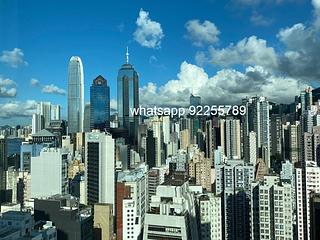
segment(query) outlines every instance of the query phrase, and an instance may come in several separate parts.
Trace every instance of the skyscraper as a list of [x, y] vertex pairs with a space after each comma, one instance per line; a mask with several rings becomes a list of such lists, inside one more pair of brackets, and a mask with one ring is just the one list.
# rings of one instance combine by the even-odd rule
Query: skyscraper
[[207, 193], [199, 196], [199, 202], [200, 219], [201, 239], [204, 240], [218, 240], [222, 239], [222, 218], [221, 214], [222, 210], [221, 205], [221, 196], [217, 195], [213, 193]]
[[[123, 183], [125, 186], [130, 188], [130, 197], [126, 197], [125, 199], [122, 199], [122, 208], [117, 210], [117, 222], [122, 221], [122, 238], [118, 238], [119, 240], [124, 239], [137, 239], [140, 234], [143, 227], [145, 218], [145, 214], [147, 210], [148, 196], [148, 166], [142, 163], [133, 170], [126, 170], [118, 173], [117, 179], [117, 183]], [[119, 198], [117, 201], [121, 201]]]
[[223, 147], [225, 155], [228, 159], [240, 159], [241, 157], [241, 149], [240, 120], [229, 117], [227, 119], [223, 119], [220, 121], [221, 131], [221, 146]]
[[252, 183], [251, 188], [251, 239], [286, 239], [290, 240], [293, 239], [293, 221], [292, 198], [292, 193], [291, 184], [281, 182], [278, 176], [264, 176], [263, 181]]
[[87, 204], [92, 205], [96, 203], [104, 203], [115, 204], [115, 175], [114, 140], [111, 136], [101, 132], [97, 130], [92, 132], [85, 135], [85, 165], [87, 166], [87, 170], [85, 176], [87, 195]]
[[[34, 117], [43, 118], [44, 124], [42, 128], [40, 129], [35, 129], [37, 130], [31, 129], [36, 132], [33, 133], [35, 133], [43, 129], [43, 128], [47, 128], [52, 120], [60, 120], [61, 116], [61, 109], [60, 105], [54, 105], [50, 103], [52, 102], [39, 102], [37, 105], [37, 109], [36, 116]], [[36, 126], [32, 125], [34, 126], [32, 127], [38, 127]]]
[[320, 193], [320, 169], [315, 162], [311, 161], [312, 162], [307, 162], [305, 167], [295, 169], [296, 193], [297, 219], [296, 217], [297, 223], [297, 239], [301, 240], [304, 239], [311, 239], [312, 229], [310, 223], [310, 203], [311, 193]]
[[34, 134], [38, 132], [43, 129], [44, 129], [45, 122], [44, 119], [43, 115], [39, 114], [33, 114], [32, 117], [32, 134]]
[[51, 105], [51, 120], [61, 120], [61, 109], [60, 105]]
[[127, 48], [126, 59], [126, 63], [122, 65], [118, 73], [117, 84], [117, 105], [119, 120], [119, 126], [128, 129], [129, 142], [134, 145], [137, 145], [137, 133], [139, 121], [139, 116], [135, 116], [131, 113], [130, 109], [137, 108], [139, 107], [139, 77], [133, 66], [134, 65], [129, 64], [129, 54]]
[[37, 198], [40, 197], [49, 197], [56, 194], [66, 194], [68, 191], [68, 183], [67, 174], [68, 164], [70, 156], [65, 149], [53, 148], [43, 148], [41, 151], [39, 156], [31, 157], [31, 197]]
[[249, 198], [250, 194], [250, 185], [254, 180], [255, 166], [246, 164], [243, 160], [227, 160], [226, 163], [216, 165], [216, 194], [222, 194], [222, 207], [224, 210], [224, 235], [222, 239], [249, 239], [250, 235], [250, 218], [249, 214], [250, 204]]
[[83, 66], [80, 57], [72, 56], [69, 62], [68, 71], [68, 132], [70, 133], [83, 132], [84, 108], [84, 83]]
[[269, 104], [268, 100], [264, 97], [255, 97], [243, 99], [243, 105], [246, 106], [247, 110], [246, 114], [243, 116], [242, 121], [243, 147], [244, 155], [245, 159], [249, 160], [249, 134], [252, 130], [256, 133], [256, 137], [257, 145], [256, 143], [257, 151], [257, 156], [263, 159], [268, 167], [271, 167], [270, 160], [270, 134], [269, 111]]
[[84, 120], [83, 131], [86, 132], [90, 132], [90, 117], [91, 105], [90, 103], [86, 103], [84, 109]]
[[100, 74], [98, 77], [94, 79], [91, 87], [90, 88], [90, 128], [93, 129], [98, 129], [102, 131], [109, 130], [110, 126], [110, 90], [106, 79], [104, 79]]

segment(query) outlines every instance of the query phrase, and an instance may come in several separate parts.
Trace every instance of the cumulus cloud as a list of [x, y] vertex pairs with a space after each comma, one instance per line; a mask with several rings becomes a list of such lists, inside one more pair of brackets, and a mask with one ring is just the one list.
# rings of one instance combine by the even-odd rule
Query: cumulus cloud
[[12, 88], [0, 87], [0, 97], [2, 98], [6, 98], [15, 97], [17, 93], [16, 87], [15, 89], [14, 87]]
[[153, 83], [149, 83], [140, 89], [140, 104], [152, 106], [161, 103], [165, 106], [187, 106], [189, 101], [189, 95], [193, 93], [201, 95], [202, 99], [205, 104], [239, 104], [243, 97], [255, 95], [262, 95], [267, 97], [273, 101], [285, 103], [291, 102], [294, 96], [299, 93], [300, 89], [304, 89], [307, 85], [293, 78], [275, 76], [265, 68], [261, 66], [247, 67], [244, 73], [231, 69], [224, 69], [218, 72], [210, 78], [203, 68], [183, 61], [180, 67], [180, 71], [177, 75], [177, 79], [171, 80], [164, 85], [158, 86]]
[[24, 58], [24, 54], [22, 50], [18, 48], [14, 48], [13, 50], [6, 50], [2, 51], [2, 55], [0, 57], [0, 61], [10, 66], [11, 67], [16, 68], [22, 65], [27, 65], [27, 62], [22, 58]]
[[36, 87], [40, 85], [40, 81], [38, 79], [32, 78], [30, 81], [30, 85]]
[[314, 9], [315, 20], [314, 24], [318, 29], [320, 26], [320, 0], [312, 0], [312, 4]]
[[14, 80], [8, 78], [4, 78], [0, 76], [0, 87], [2, 87], [16, 85], [15, 81], [12, 81]]
[[149, 48], [160, 48], [161, 46], [161, 40], [164, 36], [162, 28], [160, 23], [157, 22], [150, 19], [149, 15], [150, 14], [142, 9], [140, 9], [139, 16], [136, 21], [137, 28], [133, 35], [136, 42], [137, 41], [141, 46]]
[[49, 84], [51, 85], [46, 85], [42, 88], [42, 92], [44, 93], [53, 94], [62, 95], [66, 95], [66, 91], [65, 90], [58, 87], [53, 84]]
[[0, 118], [6, 119], [10, 119], [14, 117], [27, 117], [32, 116], [32, 114], [36, 112], [37, 106], [37, 102], [33, 100], [28, 100], [24, 102], [17, 101], [13, 101], [1, 104], [0, 105]]
[[218, 42], [219, 38], [218, 37], [220, 33], [219, 29], [217, 28], [215, 24], [207, 20], [205, 20], [202, 24], [199, 20], [195, 19], [196, 20], [191, 20], [186, 23], [185, 26], [187, 30], [187, 34], [186, 37], [191, 40], [194, 45], [197, 46], [202, 46], [205, 44], [213, 44], [217, 42]]
[[4, 78], [0, 76], [0, 97], [2, 98], [6, 98], [15, 97], [17, 93], [16, 86], [15, 88], [16, 84], [14, 80], [8, 78]]
[[267, 41], [263, 39], [260, 39], [255, 36], [250, 36], [252, 37], [242, 39], [242, 40], [235, 44], [231, 44], [227, 47], [222, 49], [218, 49], [211, 47], [209, 51], [210, 51], [212, 62], [215, 64], [226, 67], [232, 65], [238, 64], [249, 65], [260, 65], [264, 67], [271, 68], [275, 68], [277, 65], [277, 56], [275, 50], [271, 47], [267, 47]]
[[209, 59], [207, 55], [204, 51], [198, 51], [197, 53], [196, 51], [195, 60], [196, 64], [199, 66], [203, 66], [210, 61], [209, 60]]
[[284, 54], [279, 56], [279, 71], [290, 76], [310, 81], [314, 80], [318, 80], [320, 77], [320, 63], [319, 59], [320, 53], [320, 45], [319, 32], [315, 28], [311, 27], [306, 27], [303, 23], [299, 23], [290, 27], [280, 30], [277, 36], [280, 41], [284, 44], [285, 48]]

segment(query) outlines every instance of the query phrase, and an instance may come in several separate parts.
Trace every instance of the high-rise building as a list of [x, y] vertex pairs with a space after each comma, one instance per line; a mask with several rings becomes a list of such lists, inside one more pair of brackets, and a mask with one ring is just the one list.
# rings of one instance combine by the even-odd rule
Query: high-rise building
[[153, 136], [155, 140], [155, 166], [161, 166], [164, 162], [164, 155], [163, 142], [164, 138], [163, 131], [163, 126], [162, 119], [158, 118], [158, 116], [155, 116], [151, 121], [151, 125], [153, 132]]
[[61, 120], [61, 109], [60, 105], [51, 105], [51, 121], [56, 121]]
[[52, 221], [54, 225], [57, 229], [57, 239], [76, 240], [74, 239], [89, 240], [93, 239], [93, 217], [91, 212], [91, 208], [84, 208], [79, 205], [78, 199], [75, 198], [69, 195], [56, 195], [49, 198], [40, 198], [34, 200], [34, 218], [36, 222], [41, 221]]
[[[124, 201], [122, 200], [129, 199], [130, 197], [131, 191], [130, 186], [126, 186], [124, 182], [117, 182], [116, 185], [116, 208], [115, 206], [116, 212], [116, 231], [117, 239], [122, 240], [123, 238], [123, 230], [124, 232], [123, 225], [123, 207]], [[129, 216], [124, 216], [127, 217]]]
[[150, 168], [152, 168], [156, 166], [156, 139], [154, 136], [152, 128], [147, 130], [146, 143], [146, 162]]
[[41, 102], [37, 104], [37, 112], [36, 114], [43, 117], [44, 124], [44, 128], [47, 128], [52, 120], [61, 120], [60, 105], [54, 105], [49, 102]]
[[20, 170], [30, 172], [31, 168], [31, 157], [34, 157], [39, 156], [42, 149], [44, 147], [43, 144], [32, 144], [24, 142], [23, 142], [21, 146], [20, 157]]
[[294, 169], [296, 170], [295, 174], [296, 178], [296, 189], [297, 223], [297, 239], [301, 240], [305, 239], [310, 240], [311, 238], [311, 232], [310, 213], [310, 209], [311, 193], [315, 192], [316, 193], [320, 193], [320, 167], [316, 166], [316, 162], [306, 162], [305, 167]]
[[312, 89], [313, 88], [309, 87], [307, 88], [303, 91], [301, 91], [300, 96], [301, 110], [301, 114], [303, 114], [305, 110], [310, 110], [310, 108], [313, 102], [312, 99]]
[[319, 229], [320, 221], [320, 194], [318, 193], [313, 193], [311, 194], [310, 205], [310, 218], [311, 234], [310, 238], [311, 240], [315, 240], [320, 239], [320, 227]]
[[288, 152], [287, 154], [289, 159], [292, 163], [295, 163], [299, 161], [300, 160], [301, 161], [300, 155], [301, 151], [301, 140], [300, 142], [301, 134], [301, 126], [299, 121], [295, 121], [297, 122], [293, 123], [294, 124], [288, 123], [286, 127], [287, 129], [287, 137], [284, 142], [285, 146], [285, 150], [286, 148]]
[[70, 155], [64, 149], [54, 148], [43, 148], [41, 151], [39, 156], [31, 157], [31, 197], [34, 198], [49, 197], [56, 194], [68, 194], [68, 177], [67, 175], [68, 163], [70, 160]]
[[110, 90], [106, 79], [104, 79], [100, 74], [98, 77], [94, 79], [92, 84], [90, 88], [90, 128], [93, 129], [98, 129], [102, 131], [109, 131], [110, 127]]
[[185, 129], [181, 131], [180, 134], [180, 149], [182, 149], [186, 150], [190, 144], [190, 133], [189, 129]]
[[90, 112], [91, 110], [91, 105], [90, 103], [86, 103], [84, 109], [84, 132], [90, 132], [91, 130], [90, 124], [91, 120]]
[[150, 209], [147, 214], [146, 212], [144, 228], [143, 239], [172, 239], [191, 240], [198, 239], [198, 228], [196, 220], [196, 213], [194, 197], [190, 190], [188, 182], [181, 179], [170, 179], [169, 181], [157, 187], [157, 192], [155, 196], [152, 196], [150, 204]]
[[223, 147], [225, 156], [229, 159], [240, 159], [241, 157], [241, 146], [240, 123], [240, 119], [228, 118], [227, 119], [223, 119], [220, 121], [221, 137], [221, 146]]
[[264, 176], [263, 181], [252, 183], [251, 190], [251, 239], [255, 240], [266, 239], [282, 239], [293, 240], [293, 217], [292, 200], [293, 202], [291, 184], [280, 182], [279, 176]]
[[126, 63], [122, 65], [118, 73], [117, 82], [117, 106], [119, 121], [119, 127], [122, 127], [128, 130], [129, 142], [134, 145], [137, 145], [137, 134], [139, 122], [139, 117], [132, 114], [131, 110], [139, 107], [139, 77], [133, 66], [129, 62], [129, 54], [127, 48], [126, 59]]
[[68, 132], [71, 133], [83, 132], [84, 110], [84, 79], [83, 66], [80, 57], [76, 56], [72, 56], [70, 59], [68, 69]]
[[115, 204], [115, 158], [114, 151], [115, 145], [114, 140], [110, 134], [103, 133], [98, 130], [95, 130], [90, 133], [85, 133], [85, 163], [86, 169], [85, 176], [87, 196], [87, 204], [92, 205], [96, 203], [104, 203]]
[[151, 168], [148, 173], [148, 198], [149, 196], [148, 202], [152, 201], [151, 200], [151, 196], [156, 195], [156, 190], [158, 186], [164, 182], [164, 178], [165, 170], [164, 168], [159, 168], [153, 167], [155, 168]]
[[224, 211], [224, 239], [250, 239], [250, 234], [249, 207], [250, 185], [254, 180], [255, 167], [253, 165], [245, 164], [243, 160], [227, 160], [225, 164], [216, 165], [216, 194], [222, 194], [222, 204]]
[[249, 134], [252, 130], [256, 133], [257, 149], [257, 156], [265, 161], [269, 169], [271, 165], [270, 160], [270, 133], [269, 108], [269, 104], [268, 100], [264, 97], [255, 97], [243, 99], [243, 105], [246, 106], [247, 111], [246, 112], [242, 119], [242, 128], [243, 150], [245, 159], [249, 159]]
[[252, 131], [249, 134], [249, 161], [248, 161], [249, 163], [254, 165], [255, 166], [257, 162], [257, 155], [256, 138], [256, 133]]
[[213, 159], [214, 155], [213, 153], [215, 148], [215, 143], [214, 139], [215, 133], [213, 125], [212, 120], [207, 120], [205, 124], [205, 137], [206, 145], [205, 150], [206, 148], [205, 155], [206, 157], [212, 159]]
[[193, 177], [197, 185], [201, 185], [206, 191], [210, 192], [212, 191], [211, 186], [211, 174], [212, 160], [204, 157], [204, 152], [196, 152], [198, 153], [194, 153], [192, 159], [190, 160], [188, 165], [189, 175], [192, 179]]
[[45, 128], [45, 123], [43, 115], [39, 114], [33, 114], [32, 117], [32, 134], [34, 134], [40, 131]]
[[204, 240], [221, 240], [222, 238], [222, 219], [221, 196], [218, 196], [212, 193], [208, 193], [200, 196], [199, 199], [200, 224], [200, 231], [201, 239]]
[[272, 115], [270, 119], [270, 140], [271, 142], [270, 146], [271, 156], [281, 156], [282, 154], [283, 147], [282, 146], [283, 141], [282, 136], [283, 131], [282, 130], [282, 120], [280, 115]]
[[133, 170], [127, 170], [118, 173], [117, 183], [122, 183], [130, 189], [130, 196], [122, 200], [122, 210], [118, 209], [117, 213], [117, 219], [120, 218], [122, 219], [122, 239], [138, 239], [141, 233], [144, 224], [146, 211], [147, 211], [148, 196], [147, 186], [148, 188], [148, 166], [142, 163]]
[[96, 203], [98, 204], [94, 204], [94, 216], [93, 231], [93, 235], [95, 240], [112, 240], [113, 238], [113, 229], [114, 225], [113, 216], [113, 206], [110, 204], [104, 204]]
[[49, 125], [51, 118], [51, 103], [49, 102], [40, 102], [39, 104], [38, 102], [37, 109], [37, 114], [42, 115], [44, 119], [44, 124], [45, 126], [43, 127], [47, 127]]

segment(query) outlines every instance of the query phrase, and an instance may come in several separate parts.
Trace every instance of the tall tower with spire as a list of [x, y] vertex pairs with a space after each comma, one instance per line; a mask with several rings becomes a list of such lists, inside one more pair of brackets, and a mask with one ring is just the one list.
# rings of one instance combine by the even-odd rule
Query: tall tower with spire
[[72, 56], [70, 59], [68, 69], [68, 133], [75, 133], [83, 131], [84, 111], [84, 79], [83, 66], [80, 57], [76, 56]]
[[117, 105], [119, 121], [119, 128], [125, 128], [128, 132], [128, 143], [134, 146], [137, 146], [137, 131], [139, 123], [139, 116], [135, 116], [131, 113], [130, 109], [137, 108], [139, 107], [139, 75], [135, 70], [132, 64], [129, 63], [129, 51], [127, 46], [126, 51], [126, 61], [119, 70], [117, 80]]

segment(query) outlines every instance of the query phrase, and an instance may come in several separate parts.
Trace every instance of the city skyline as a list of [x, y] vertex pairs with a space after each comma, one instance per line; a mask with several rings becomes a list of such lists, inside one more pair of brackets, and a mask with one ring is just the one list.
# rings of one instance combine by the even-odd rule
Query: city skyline
[[[180, 6], [182, 10], [176, 19], [166, 13], [162, 4], [144, 2], [123, 9], [116, 3], [110, 3], [115, 9], [119, 9], [116, 14], [109, 12], [104, 17], [103, 12], [108, 5], [98, 2], [88, 5], [80, 2], [76, 9], [67, 14], [68, 4], [62, 8], [59, 15], [53, 10], [59, 7], [61, 2], [51, 3], [38, 16], [31, 8], [37, 2], [33, 1], [28, 5], [14, 1], [3, 1], [0, 10], [1, 30], [4, 37], [0, 44], [1, 60], [0, 64], [1, 88], [0, 110], [1, 108], [0, 124], [31, 124], [31, 116], [38, 101], [46, 101], [62, 105], [62, 118], [66, 119], [67, 105], [67, 60], [74, 55], [79, 55], [83, 61], [84, 68], [85, 102], [89, 101], [89, 88], [93, 79], [100, 74], [104, 76], [110, 85], [111, 109], [116, 107], [116, 80], [117, 70], [125, 61], [125, 48], [129, 45], [130, 60], [140, 75], [140, 104], [186, 105], [190, 93], [199, 94], [205, 102], [212, 104], [224, 103], [230, 101], [240, 103], [241, 98], [263, 93], [270, 101], [291, 102], [294, 96], [308, 85], [318, 86], [317, 79], [319, 75], [316, 55], [318, 51], [318, 15], [319, 4], [315, 1], [271, 1], [267, 3], [256, 1], [233, 0], [225, 3], [209, 0], [195, 4], [191, 2], [181, 6], [175, 1], [167, 10], [174, 16], [175, 8]], [[288, 12], [282, 13], [285, 8], [299, 9], [299, 13], [293, 15]], [[246, 24], [247, 28], [237, 29], [236, 23]], [[5, 19], [10, 19], [9, 23], [10, 27], [4, 27]], [[36, 18], [26, 22], [29, 13]], [[17, 7], [26, 9], [22, 12], [14, 12]], [[55, 23], [51, 21], [59, 16], [63, 18]], [[303, 61], [304, 54], [308, 54], [308, 59]], [[295, 59], [301, 60], [297, 65]], [[215, 9], [211, 14], [210, 9]]]

